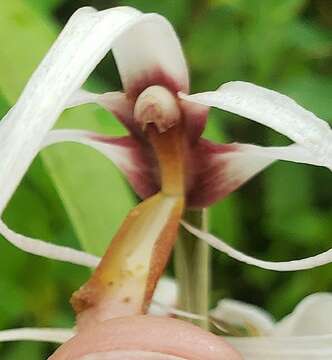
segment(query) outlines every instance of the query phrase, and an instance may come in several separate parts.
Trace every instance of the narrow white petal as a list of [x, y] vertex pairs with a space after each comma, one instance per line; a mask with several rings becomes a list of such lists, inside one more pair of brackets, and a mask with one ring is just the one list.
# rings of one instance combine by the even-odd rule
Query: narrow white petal
[[277, 336], [292, 336], [315, 335], [332, 334], [332, 293], [317, 293], [308, 296], [300, 302], [292, 313], [281, 320], [276, 326], [274, 333]]
[[170, 82], [176, 82], [177, 88], [173, 90], [188, 92], [189, 88], [189, 79], [187, 67], [180, 43], [172, 26], [165, 18], [157, 14], [146, 14], [145, 21], [133, 27], [118, 38], [113, 48], [115, 58], [121, 77], [125, 91], [134, 92], [142, 85], [157, 85], [154, 83], [154, 77], [158, 78], [162, 74], [169, 78]]
[[84, 356], [79, 358], [78, 360], [144, 360], [186, 360], [182, 357], [174, 356], [173, 355], [165, 354], [154, 352], [134, 350], [115, 350], [111, 352], [96, 353]]
[[75, 130], [63, 129], [61, 130], [53, 130], [49, 132], [45, 138], [43, 143], [42, 148], [55, 144], [63, 142], [73, 142], [82, 144], [93, 148], [101, 153], [109, 159], [113, 161], [120, 169], [124, 169], [133, 170], [134, 165], [131, 159], [132, 157], [130, 151], [125, 147], [117, 144], [113, 144], [110, 142], [101, 142], [96, 139], [101, 136], [100, 134], [88, 131], [82, 130]]
[[245, 338], [228, 337], [224, 338], [242, 354], [245, 360], [283, 360], [287, 359], [292, 360], [327, 360], [332, 358], [332, 335], [324, 335], [320, 336], [287, 337], [243, 337]]
[[248, 329], [248, 331], [254, 332], [257, 336], [260, 335], [268, 335], [271, 333], [274, 326], [274, 322], [270, 314], [260, 308], [256, 306], [239, 301], [230, 299], [223, 299], [218, 302], [217, 307], [211, 310], [210, 315], [214, 318], [212, 319], [220, 320], [232, 326]]
[[[254, 166], [255, 161], [260, 158], [264, 159], [268, 159], [272, 161], [277, 160], [291, 161], [294, 162], [320, 166], [325, 166], [326, 164], [321, 160], [323, 159], [317, 157], [311, 152], [306, 148], [300, 145], [296, 144], [292, 144], [288, 146], [284, 146], [266, 147], [249, 144], [237, 144], [239, 153], [247, 154], [248, 158], [252, 157], [252, 161], [247, 164], [247, 166]], [[223, 155], [227, 157], [227, 154]]]
[[66, 103], [66, 108], [70, 108], [75, 107], [81, 105], [94, 103], [98, 104], [99, 100], [102, 95], [102, 94], [93, 93], [83, 89], [78, 89], [70, 96]]
[[200, 93], [189, 96], [180, 94], [183, 99], [205, 105], [212, 106], [243, 116], [267, 126], [285, 135], [294, 141], [302, 145], [312, 152], [318, 157], [320, 162], [331, 168], [332, 164], [331, 158], [332, 154], [332, 133], [330, 125], [299, 105], [293, 100], [286, 96], [279, 93], [250, 83], [238, 81], [234, 81], [225, 84], [215, 91]]
[[75, 333], [72, 329], [50, 328], [21, 328], [17, 329], [4, 330], [0, 331], [0, 342], [15, 341], [43, 341], [48, 342], [63, 343], [65, 342], [75, 335]]
[[0, 204], [0, 215], [39, 149], [42, 140], [66, 106], [69, 98], [83, 84], [95, 67], [110, 49], [116, 39], [129, 27], [140, 21], [144, 21], [144, 16], [133, 8], [120, 7], [98, 12], [91, 8], [82, 8], [73, 15], [50, 50], [29, 81], [16, 105], [12, 108], [0, 123], [0, 187], [1, 191]]
[[127, 98], [125, 93], [117, 91], [113, 92], [109, 92], [100, 94], [90, 92], [83, 89], [79, 89], [72, 94], [68, 100], [66, 104], [66, 108], [75, 107], [81, 105], [94, 103], [99, 105], [111, 112], [116, 112], [114, 113], [129, 117], [132, 116], [132, 105]]
[[57, 260], [68, 262], [75, 264], [91, 267], [96, 267], [100, 260], [100, 258], [82, 251], [76, 250], [71, 248], [48, 243], [42, 240], [34, 239], [18, 234], [10, 229], [5, 225], [0, 218], [0, 234], [4, 236], [9, 242], [18, 248], [29, 253], [45, 257], [52, 259]]
[[239, 261], [265, 269], [279, 271], [294, 271], [314, 268], [323, 265], [327, 264], [332, 262], [332, 249], [315, 256], [303, 259], [290, 261], [280, 262], [263, 261], [247, 255], [233, 248], [227, 244], [222, 240], [208, 233], [198, 229], [183, 221], [181, 221], [182, 225], [190, 232], [194, 235], [201, 239], [205, 241], [213, 247], [222, 252]]

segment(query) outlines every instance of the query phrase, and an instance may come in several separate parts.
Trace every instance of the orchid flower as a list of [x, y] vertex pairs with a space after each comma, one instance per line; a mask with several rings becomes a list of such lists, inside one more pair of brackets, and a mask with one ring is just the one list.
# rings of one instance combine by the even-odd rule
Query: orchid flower
[[320, 360], [332, 358], [332, 294], [328, 293], [315, 293], [304, 298], [296, 307], [292, 313], [279, 321], [275, 322], [270, 314], [255, 306], [243, 303], [239, 301], [224, 299], [219, 302], [217, 307], [211, 311], [211, 317], [216, 321], [242, 332], [242, 337], [227, 337], [227, 339], [243, 356], [247, 360], [271, 359], [275, 360], [290, 359], [294, 360], [311, 359]]
[[[82, 143], [99, 151], [116, 164], [126, 177], [134, 190], [144, 201], [130, 212], [101, 261], [96, 257], [79, 251], [48, 244], [16, 234], [0, 220], [0, 233], [16, 246], [35, 254], [97, 268], [91, 278], [71, 299], [77, 314], [78, 334], [58, 351], [54, 358], [68, 358], [68, 348], [75, 357], [91, 355], [92, 345], [98, 348], [98, 353], [121, 350], [145, 351], [147, 347], [140, 332], [151, 324], [152, 337], [160, 330], [161, 343], [153, 351], [179, 358], [195, 359], [204, 357], [214, 359], [217, 353], [231, 360], [239, 357], [223, 341], [178, 320], [157, 318], [137, 315], [146, 313], [157, 282], [163, 271], [174, 243], [184, 208], [204, 208], [221, 199], [276, 160], [287, 160], [332, 168], [331, 159], [331, 129], [326, 123], [285, 96], [249, 83], [229, 82], [213, 92], [189, 95], [189, 79], [187, 65], [178, 39], [172, 27], [166, 19], [156, 14], [144, 14], [128, 6], [99, 11], [89, 8], [82, 8], [73, 15], [48, 53], [29, 81], [17, 103], [0, 122], [0, 216], [36, 154], [44, 147], [66, 141]], [[265, 125], [289, 137], [295, 143], [285, 147], [262, 147], [249, 144], [215, 144], [201, 137], [207, 120], [208, 110], [212, 106], [238, 114]], [[87, 103], [96, 103], [114, 114], [130, 132], [128, 136], [117, 138], [81, 130], [50, 130], [64, 109]], [[282, 263], [265, 262], [246, 256], [210, 235], [182, 222], [187, 229], [213, 246], [235, 258], [260, 267], [284, 271], [314, 267], [332, 261], [332, 250], [308, 259]], [[124, 91], [95, 94], [82, 89], [83, 84], [99, 62], [112, 49], [122, 81]], [[183, 329], [184, 342], [180, 352], [166, 351], [174, 340], [171, 336], [176, 328]], [[140, 347], [135, 347], [130, 341], [123, 344], [123, 333], [128, 330], [128, 319], [132, 319], [132, 330], [138, 335]], [[206, 345], [211, 355], [192, 346], [193, 339]], [[115, 337], [113, 343], [102, 339], [117, 328], [119, 337]], [[80, 350], [79, 343], [87, 345]], [[121, 358], [123, 353], [113, 355]]]
[[[162, 193], [182, 192], [186, 208], [203, 208], [223, 198], [276, 160], [287, 160], [332, 168], [332, 133], [329, 125], [284, 95], [249, 83], [238, 81], [226, 83], [214, 91], [190, 95], [188, 70], [180, 44], [172, 27], [165, 18], [157, 14], [144, 14], [128, 6], [99, 11], [89, 8], [81, 8], [73, 15], [48, 53], [29, 81], [17, 103], [0, 122], [0, 187], [1, 191], [0, 210], [1, 214], [34, 157], [42, 147], [65, 141], [78, 142], [94, 148], [113, 161], [125, 175], [135, 191], [143, 199], [157, 193], [162, 188], [162, 182], [176, 177], [177, 184], [168, 184]], [[215, 144], [201, 137], [207, 119], [208, 109], [212, 106], [241, 115], [271, 128], [290, 138], [294, 143], [288, 146], [274, 147], [265, 147], [248, 144]], [[115, 115], [129, 131], [129, 136], [115, 138], [85, 131], [64, 129], [50, 131], [59, 115], [67, 108], [93, 102], [97, 103]], [[332, 258], [332, 251], [302, 260], [276, 263], [254, 259], [232, 248], [220, 240], [183, 222], [187, 229], [216, 248], [241, 261], [264, 268], [283, 271], [309, 268], [328, 263]], [[0, 233], [14, 244], [26, 251], [84, 265], [95, 266], [97, 259], [93, 256], [69, 249], [65, 249], [16, 234], [0, 221]], [[124, 86], [123, 92], [96, 94], [85, 91], [81, 87], [95, 67], [111, 48]]]

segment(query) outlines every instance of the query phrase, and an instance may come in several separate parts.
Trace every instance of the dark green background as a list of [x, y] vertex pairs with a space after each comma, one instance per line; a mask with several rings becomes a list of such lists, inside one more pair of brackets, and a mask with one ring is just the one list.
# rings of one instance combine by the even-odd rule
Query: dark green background
[[[206, 1], [174, 0], [164, 1], [139, 0], [125, 1], [13, 0], [0, 3], [0, 114], [4, 114], [16, 99], [23, 86], [58, 32], [74, 10], [81, 6], [91, 5], [101, 9], [118, 5], [131, 5], [148, 12], [158, 12], [166, 16], [175, 27], [181, 39], [191, 70], [193, 92], [216, 89], [221, 83], [232, 80], [247, 80], [278, 90], [289, 95], [327, 121], [332, 120], [331, 92], [332, 88], [332, 3], [328, 0], [214, 0]], [[57, 243], [79, 247], [80, 241], [86, 249], [101, 254], [106, 244], [128, 210], [136, 200], [121, 177], [107, 161], [92, 151], [77, 145], [59, 145], [36, 159], [5, 213], [5, 220], [17, 231]], [[211, 209], [210, 226], [212, 232], [226, 239], [229, 243], [254, 256], [277, 261], [310, 256], [331, 247], [332, 220], [332, 207], [331, 176], [327, 170], [298, 164], [277, 163], [228, 198]], [[74, 319], [68, 300], [71, 293], [80, 286], [88, 274], [88, 270], [22, 253], [0, 238], [0, 328], [31, 326], [72, 326]], [[221, 297], [231, 297], [263, 306], [279, 318], [289, 312], [300, 299], [311, 292], [332, 290], [332, 265], [309, 271], [280, 274], [241, 264], [214, 252], [211, 306]], [[206, 136], [214, 140], [251, 142], [264, 145], [278, 145], [289, 143], [286, 138], [250, 121], [214, 109], [211, 114]], [[74, 110], [61, 119], [58, 126], [93, 128], [111, 134], [122, 134], [123, 130], [110, 115], [94, 106], [86, 106], [80, 110]], [[44, 359], [53, 347], [46, 344], [20, 342], [3, 344], [0, 348], [0, 359]], [[120, 82], [112, 59], [109, 55], [97, 68], [89, 86], [99, 90], [120, 89]], [[70, 172], [75, 185], [68, 186], [68, 170], [62, 159], [71, 160]]]

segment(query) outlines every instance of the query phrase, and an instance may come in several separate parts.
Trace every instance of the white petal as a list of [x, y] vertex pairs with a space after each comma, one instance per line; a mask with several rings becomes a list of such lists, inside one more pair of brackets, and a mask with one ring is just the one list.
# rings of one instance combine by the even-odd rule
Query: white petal
[[188, 194], [187, 203], [189, 207], [207, 207], [234, 191], [258, 173], [277, 160], [284, 160], [304, 163], [316, 165], [322, 165], [317, 158], [307, 149], [300, 145], [296, 144], [280, 147], [265, 147], [248, 144], [234, 143], [217, 145], [213, 144], [206, 140], [201, 139], [196, 147], [195, 161], [192, 168], [192, 175], [196, 182], [196, 186], [192, 188]]
[[224, 338], [242, 354], [245, 360], [317, 360], [328, 360], [332, 358], [332, 335], [323, 335], [321, 336], [286, 337], [248, 337], [244, 338], [228, 337]]
[[66, 103], [66, 108], [70, 108], [75, 107], [81, 105], [94, 103], [99, 104], [100, 96], [101, 98], [102, 94], [93, 93], [83, 89], [78, 89], [70, 96]]
[[83, 89], [79, 89], [71, 95], [66, 104], [66, 108], [75, 107], [81, 105], [94, 103], [100, 105], [108, 111], [113, 112], [117, 115], [121, 115], [125, 117], [132, 117], [132, 105], [123, 92], [116, 91], [99, 94], [90, 92]]
[[239, 301], [230, 299], [223, 299], [218, 302], [217, 307], [210, 311], [210, 315], [215, 319], [219, 320], [235, 327], [248, 328], [248, 330], [254, 331], [256, 335], [268, 335], [271, 333], [274, 326], [274, 322], [270, 314], [256, 306]]
[[178, 298], [178, 286], [175, 280], [169, 277], [163, 276], [159, 281], [156, 287], [153, 297], [153, 301], [149, 309], [149, 313], [155, 315], [165, 316], [169, 314], [169, 307], [176, 307]]
[[44, 137], [64, 109], [69, 98], [83, 84], [95, 67], [110, 49], [114, 42], [127, 28], [140, 21], [144, 21], [144, 16], [134, 9], [122, 7], [98, 12], [91, 8], [82, 8], [73, 15], [50, 50], [29, 81], [16, 105], [12, 108], [0, 123], [0, 187], [1, 191], [0, 204], [0, 215], [37, 152]]
[[82, 251], [76, 250], [71, 248], [48, 243], [37, 239], [33, 239], [16, 233], [10, 229], [5, 225], [0, 218], [0, 234], [4, 236], [7, 240], [15, 246], [22, 250], [27, 252], [33, 254], [46, 257], [51, 259], [63, 261], [85, 266], [92, 267], [96, 267], [100, 260], [100, 258]]
[[60, 130], [53, 130], [49, 132], [45, 138], [41, 148], [43, 148], [51, 145], [63, 142], [71, 142], [80, 143], [91, 147], [98, 151], [111, 160], [121, 169], [125, 169], [129, 172], [134, 170], [134, 164], [131, 159], [132, 157], [129, 149], [119, 144], [114, 144], [110, 142], [101, 142], [96, 139], [101, 136], [100, 134], [88, 131], [82, 130], [76, 130], [62, 129]]
[[78, 360], [144, 360], [185, 360], [184, 358], [171, 355], [154, 352], [145, 351], [131, 350], [132, 351], [124, 350], [115, 350], [115, 351], [104, 353], [97, 353], [84, 356], [79, 358]]
[[274, 335], [279, 336], [295, 336], [332, 334], [332, 293], [317, 293], [308, 296], [299, 303], [291, 314], [287, 316], [278, 323], [275, 330]]
[[48, 342], [63, 343], [65, 342], [75, 335], [75, 333], [72, 329], [50, 328], [21, 328], [17, 329], [4, 330], [0, 331], [0, 342], [13, 341], [43, 341]]
[[205, 241], [213, 247], [222, 252], [239, 261], [265, 269], [279, 271], [294, 271], [314, 268], [323, 265], [327, 264], [332, 262], [332, 249], [315, 256], [299, 260], [280, 262], [263, 261], [250, 256], [246, 255], [230, 246], [223, 241], [208, 233], [198, 229], [183, 221], [181, 221], [182, 225], [191, 233], [197, 237]]
[[[156, 85], [153, 81], [154, 76], [158, 77], [161, 72], [169, 78], [170, 82], [175, 82], [176, 88], [173, 90], [188, 92], [189, 86], [189, 78], [186, 64], [179, 40], [171, 24], [163, 17], [157, 14], [146, 14], [144, 23], [138, 24], [127, 31], [117, 40], [113, 48], [115, 58], [121, 77], [125, 91], [134, 92], [142, 85]], [[146, 84], [146, 80], [151, 80], [153, 83]]]
[[[300, 145], [296, 144], [292, 144], [288, 146], [265, 147], [249, 144], [237, 144], [238, 150], [239, 152], [247, 155], [249, 160], [250, 157], [252, 160], [248, 162], [247, 167], [254, 166], [254, 162], [258, 160], [259, 158], [264, 159], [268, 159], [272, 161], [277, 160], [291, 161], [294, 162], [320, 166], [325, 166], [325, 165], [320, 158], [315, 157], [313, 153], [306, 148]], [[227, 157], [227, 154], [223, 155]]]
[[299, 105], [293, 100], [286, 96], [279, 93], [250, 83], [238, 81], [223, 84], [218, 90], [214, 91], [196, 94], [189, 96], [179, 94], [183, 99], [204, 105], [213, 106], [248, 118], [270, 127], [275, 130], [287, 136], [294, 141], [302, 145], [314, 153], [325, 166], [332, 168], [332, 163], [331, 159], [332, 153], [332, 132], [330, 127], [327, 123]]

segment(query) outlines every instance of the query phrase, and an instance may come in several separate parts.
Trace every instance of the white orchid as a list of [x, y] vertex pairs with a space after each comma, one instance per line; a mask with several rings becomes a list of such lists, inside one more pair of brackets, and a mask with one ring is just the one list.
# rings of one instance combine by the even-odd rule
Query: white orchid
[[228, 299], [224, 299], [220, 301], [215, 309], [211, 311], [212, 318], [241, 331], [245, 330], [247, 334], [251, 334], [253, 336], [235, 337], [228, 337], [227, 339], [243, 356], [247, 360], [259, 360], [263, 359], [280, 360], [286, 359], [297, 360], [309, 359], [322, 360], [332, 358], [332, 294], [328, 293], [316, 293], [305, 298], [298, 304], [293, 312], [278, 322], [275, 322], [271, 316], [263, 310], [255, 306]]
[[[80, 142], [98, 150], [113, 161], [124, 173], [139, 196], [145, 198], [157, 192], [161, 186], [161, 175], [158, 169], [158, 155], [153, 149], [153, 142], [144, 130], [149, 123], [154, 121], [159, 131], [163, 133], [177, 123], [182, 123], [182, 130], [173, 141], [184, 146], [178, 154], [173, 154], [183, 165], [180, 176], [185, 182], [186, 207], [205, 207], [227, 195], [277, 159], [313, 164], [332, 168], [332, 133], [329, 125], [285, 96], [249, 83], [237, 81], [225, 84], [215, 91], [188, 95], [189, 87], [188, 71], [180, 44], [172, 27], [165, 18], [157, 14], [144, 14], [127, 6], [102, 11], [86, 8], [79, 9], [71, 18], [50, 50], [29, 81], [17, 103], [0, 122], [0, 187], [1, 191], [0, 210], [1, 214], [35, 156], [41, 148], [62, 141]], [[209, 106], [215, 107], [241, 115], [267, 126], [289, 137], [295, 144], [279, 147], [264, 147], [248, 144], [214, 144], [200, 137], [205, 125]], [[130, 136], [120, 138], [108, 137], [82, 130], [50, 130], [61, 113], [67, 108], [94, 101], [113, 113], [129, 130]], [[244, 255], [213, 236], [193, 228], [188, 224], [183, 224], [187, 229], [221, 251], [244, 262], [265, 268], [283, 271], [309, 268], [331, 262], [332, 250], [308, 259], [282, 263], [260, 261]], [[90, 255], [48, 244], [16, 234], [0, 221], [0, 232], [11, 242], [25, 251], [83, 265], [95, 266], [98, 260]], [[99, 62], [111, 48], [115, 57], [125, 91], [97, 95], [81, 89], [82, 85]], [[145, 111], [153, 109], [150, 115]]]
[[[160, 15], [142, 13], [130, 7], [120, 7], [98, 12], [91, 8], [82, 8], [73, 15], [46, 56], [29, 81], [17, 103], [0, 122], [0, 216], [36, 154], [46, 146], [65, 141], [78, 142], [92, 147], [113, 161], [127, 177], [134, 190], [144, 201], [130, 213], [101, 262], [97, 257], [75, 250], [49, 244], [17, 234], [0, 221], [0, 233], [15, 245], [26, 251], [55, 259], [98, 268], [88, 283], [74, 295], [73, 304], [79, 316], [79, 328], [93, 321], [103, 320], [118, 315], [130, 315], [145, 312], [152, 297], [154, 288], [164, 268], [173, 245], [184, 208], [203, 208], [223, 198], [276, 160], [287, 160], [332, 168], [332, 133], [329, 125], [285, 96], [253, 84], [238, 81], [225, 84], [215, 91], [189, 95], [189, 80], [188, 71], [179, 41], [170, 23]], [[215, 144], [201, 137], [207, 119], [208, 109], [212, 106], [241, 115], [267, 126], [289, 137], [295, 144], [282, 147], [264, 147], [248, 144]], [[114, 114], [128, 129], [130, 135], [120, 138], [110, 137], [82, 130], [51, 130], [60, 114], [67, 108], [91, 102], [95, 102]], [[263, 268], [283, 271], [309, 268], [332, 262], [332, 250], [308, 259], [278, 263], [258, 260], [245, 255], [218, 239], [183, 222], [188, 230], [214, 247], [237, 259]], [[123, 91], [100, 94], [89, 93], [81, 88], [98, 63], [111, 49], [114, 55], [123, 84]], [[137, 319], [137, 329], [143, 324]]]

